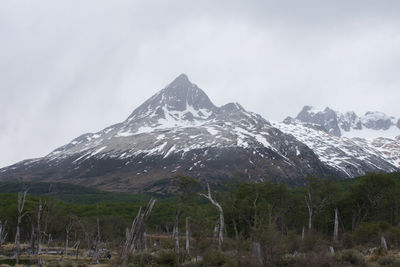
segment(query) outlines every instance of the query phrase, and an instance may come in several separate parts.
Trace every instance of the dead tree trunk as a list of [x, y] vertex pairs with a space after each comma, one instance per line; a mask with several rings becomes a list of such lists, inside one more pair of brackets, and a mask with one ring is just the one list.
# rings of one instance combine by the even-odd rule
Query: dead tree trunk
[[150, 215], [156, 201], [156, 199], [151, 199], [148, 204], [146, 209], [142, 214], [142, 208], [140, 208], [137, 215], [133, 221], [130, 230], [127, 229], [126, 234], [126, 240], [122, 252], [121, 258], [124, 263], [126, 263], [128, 256], [134, 251], [136, 247], [140, 248], [144, 239], [143, 237], [145, 230], [145, 223]]
[[174, 223], [172, 237], [175, 241], [175, 245], [177, 250], [179, 250], [180, 246], [179, 241], [179, 219], [181, 212], [181, 204], [179, 204], [177, 209], [176, 212], [175, 221]]
[[385, 238], [382, 234], [381, 239], [381, 247], [385, 250], [387, 251], [388, 249], [387, 243]]
[[214, 226], [213, 235], [213, 239], [216, 240], [219, 238], [219, 222]]
[[65, 251], [65, 256], [69, 255], [68, 254], [69, 239], [69, 235], [71, 228], [72, 230], [72, 224], [73, 226], [72, 219], [66, 226], [65, 231], [66, 229], [66, 236]]
[[[93, 254], [92, 261], [94, 263], [99, 263], [100, 249], [100, 240], [101, 242], [100, 229], [99, 216], [97, 215], [97, 234], [95, 246], [95, 250]], [[98, 204], [97, 206], [97, 212], [98, 214]]]
[[20, 226], [22, 219], [26, 214], [26, 211], [24, 214], [23, 211], [24, 205], [26, 197], [27, 191], [23, 191], [25, 192], [19, 192], [18, 194], [18, 198], [17, 215], [18, 215], [17, 219], [17, 223], [15, 241], [15, 252], [16, 264], [20, 263], [19, 262], [20, 244]]
[[[46, 255], [48, 252], [48, 248], [49, 244], [51, 241], [51, 234], [48, 233], [48, 225], [50, 214], [51, 211], [54, 204], [50, 201], [48, 201], [48, 198], [47, 198], [44, 203], [45, 210], [47, 211], [46, 214], [44, 225], [44, 228], [41, 234], [41, 239], [42, 237], [43, 241], [46, 236], [48, 237], [48, 245], [46, 249]], [[49, 196], [52, 189], [52, 185], [50, 185], [49, 188], [48, 194]], [[43, 215], [43, 211], [42, 210], [41, 218], [42, 220]]]
[[253, 253], [255, 256], [257, 260], [261, 265], [263, 262], [261, 254], [261, 247], [260, 243], [256, 242], [253, 242], [252, 247], [253, 245]]
[[7, 221], [4, 222], [4, 226], [1, 220], [0, 222], [0, 247], [1, 247], [7, 237], [8, 233], [6, 232], [5, 227], [7, 223]]
[[148, 250], [147, 240], [147, 236], [146, 232], [144, 232], [143, 237], [144, 251], [147, 252]]
[[186, 244], [185, 249], [186, 247], [186, 252], [189, 253], [190, 249], [190, 232], [189, 217], [186, 217]]
[[239, 241], [239, 235], [237, 227], [236, 222], [233, 218], [232, 221], [235, 234], [236, 241]]
[[36, 254], [40, 254], [41, 252], [41, 221], [43, 209], [42, 208], [42, 202], [40, 199], [39, 203], [39, 207], [38, 209], [37, 220], [36, 237]]
[[224, 221], [223, 210], [221, 206], [217, 201], [212, 198], [211, 192], [209, 184], [207, 184], [208, 194], [206, 195], [202, 193], [200, 193], [200, 195], [208, 199], [217, 209], [219, 213], [219, 230], [218, 239], [219, 249], [222, 249], [222, 245], [224, 240], [224, 226], [225, 228]]
[[339, 225], [338, 214], [338, 210], [339, 209], [335, 208], [335, 215], [334, 230], [334, 234], [333, 238], [335, 242], [336, 241], [338, 240], [338, 229]]
[[81, 220], [78, 221], [78, 222], [81, 228], [84, 233], [85, 238], [87, 246], [87, 249], [90, 250], [91, 248], [90, 236], [88, 232], [83, 224]]
[[308, 191], [306, 196], [305, 197], [305, 202], [307, 206], [308, 212], [308, 229], [311, 230], [312, 228], [312, 224], [313, 210], [313, 206], [311, 193]]
[[74, 246], [75, 248], [76, 246], [76, 261], [78, 261], [79, 252], [80, 244], [80, 240], [78, 240]]
[[31, 254], [34, 254], [35, 250], [35, 231], [36, 233], [35, 229], [34, 222], [32, 219], [31, 224], [31, 238], [30, 242]]
[[52, 238], [51, 234], [48, 234], [47, 246], [46, 250], [46, 254], [48, 254], [50, 244], [52, 240]]

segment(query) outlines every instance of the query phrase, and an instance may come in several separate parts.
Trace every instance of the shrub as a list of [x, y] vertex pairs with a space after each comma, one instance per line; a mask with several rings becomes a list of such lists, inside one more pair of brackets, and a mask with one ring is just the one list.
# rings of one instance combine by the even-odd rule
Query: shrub
[[341, 241], [343, 248], [348, 249], [353, 248], [354, 246], [353, 237], [352, 235], [348, 233], [344, 233], [342, 237]]
[[391, 266], [395, 267], [400, 266], [400, 259], [398, 259], [392, 256], [384, 256], [380, 258], [379, 257], [378, 262], [379, 264], [385, 266]]
[[387, 231], [392, 227], [386, 222], [364, 222], [359, 225], [356, 229], [354, 233], [354, 238], [357, 242], [361, 244], [366, 243], [370, 243], [379, 244], [380, 239], [379, 234], [383, 232]]
[[393, 248], [394, 247], [400, 247], [400, 224], [399, 226], [393, 227], [392, 227], [386, 231], [385, 231], [384, 235], [389, 246]]
[[[275, 226], [269, 225], [259, 229], [256, 233], [260, 252], [261, 260], [265, 266], [274, 266], [280, 259], [284, 251], [282, 236], [277, 230]], [[255, 245], [258, 243], [256, 242], [253, 244]]]
[[296, 251], [300, 251], [301, 245], [301, 237], [299, 236], [294, 232], [289, 232], [289, 233], [286, 238], [285, 242], [285, 246], [287, 249], [289, 253], [293, 253]]
[[302, 253], [292, 257], [288, 258], [287, 257], [282, 260], [282, 262], [277, 266], [281, 266], [310, 267], [333, 267], [337, 266], [334, 257], [328, 253], [321, 253], [313, 252], [314, 251], [304, 254]]
[[204, 255], [204, 263], [206, 263], [206, 265], [213, 266], [222, 266], [229, 261], [227, 255], [222, 252], [218, 250], [213, 250], [208, 253]]
[[133, 255], [133, 256], [128, 259], [128, 262], [130, 262], [140, 266], [154, 265], [156, 262], [156, 258], [155, 256], [151, 254], [146, 252], [141, 252], [143, 253], [138, 253]]
[[159, 251], [157, 261], [158, 264], [165, 266], [176, 266], [179, 262], [179, 255], [175, 251], [168, 249], [167, 250], [163, 250]]
[[302, 251], [306, 252], [311, 251], [317, 251], [321, 252], [327, 250], [328, 248], [327, 244], [326, 243], [323, 239], [321, 235], [319, 233], [312, 231], [306, 233], [304, 239], [302, 243]]
[[341, 253], [341, 261], [344, 263], [349, 263], [355, 265], [362, 265], [365, 263], [365, 259], [363, 255], [358, 251], [354, 249], [346, 249], [348, 250], [343, 250]]

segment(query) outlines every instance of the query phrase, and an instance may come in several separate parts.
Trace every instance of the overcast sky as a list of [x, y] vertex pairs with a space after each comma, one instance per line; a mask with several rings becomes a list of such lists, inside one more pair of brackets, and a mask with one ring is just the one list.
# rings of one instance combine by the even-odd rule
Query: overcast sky
[[287, 115], [295, 116], [304, 105], [327, 106], [344, 111], [353, 110], [360, 114], [368, 110], [378, 110], [400, 118], [400, 1], [339, 0], [329, 1], [313, 0], [274, 1], [170, 0], [157, 1], [145, 0], [136, 1], [68, 0], [63, 1], [45, 0], [31, 1], [1, 0], [0, 8], [0, 167], [28, 158], [41, 157], [85, 132], [95, 132], [124, 119], [140, 104], [182, 73], [206, 92], [214, 103], [219, 106], [229, 102], [239, 102], [248, 110], [258, 113], [270, 121], [282, 121]]

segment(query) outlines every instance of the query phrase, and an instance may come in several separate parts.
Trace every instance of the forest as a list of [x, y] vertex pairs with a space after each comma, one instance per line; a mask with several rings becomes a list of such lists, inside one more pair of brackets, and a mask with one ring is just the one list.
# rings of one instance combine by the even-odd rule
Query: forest
[[137, 194], [106, 192], [74, 185], [58, 183], [0, 183], [0, 264], [20, 264], [40, 266], [263, 266], [400, 266], [400, 173], [385, 174], [369, 173], [359, 178], [340, 180], [329, 178], [307, 177], [303, 187], [290, 188], [285, 184], [232, 182], [223, 189], [215, 190], [212, 184], [200, 183], [192, 178], [178, 175], [170, 181], [175, 187], [175, 193], [170, 195]]

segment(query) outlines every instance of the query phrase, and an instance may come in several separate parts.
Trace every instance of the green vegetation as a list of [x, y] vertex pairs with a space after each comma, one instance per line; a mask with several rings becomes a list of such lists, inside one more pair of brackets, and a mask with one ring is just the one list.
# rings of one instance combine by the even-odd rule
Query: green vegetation
[[0, 193], [19, 193], [24, 187], [29, 189], [28, 193], [33, 196], [45, 196], [71, 203], [80, 204], [112, 203], [139, 202], [145, 202], [150, 199], [150, 195], [139, 194], [107, 192], [76, 185], [63, 183], [46, 183], [42, 182], [38, 183], [30, 183], [8, 182], [0, 182]]
[[[326, 266], [365, 265], [367, 261], [380, 265], [388, 265], [399, 262], [398, 257], [387, 252], [382, 252], [382, 236], [389, 250], [400, 250], [400, 173], [388, 174], [371, 173], [362, 177], [341, 181], [308, 177], [306, 186], [299, 188], [290, 188], [283, 184], [276, 185], [269, 182], [261, 183], [231, 183], [226, 191], [212, 193], [215, 198], [223, 207], [226, 227], [225, 241], [222, 250], [218, 250], [218, 243], [214, 237], [214, 228], [218, 222], [219, 215], [217, 209], [206, 199], [198, 194], [201, 189], [200, 184], [189, 177], [179, 176], [175, 179], [176, 195], [158, 197], [157, 202], [146, 225], [146, 232], [154, 237], [152, 249], [157, 251], [157, 255], [146, 252], [139, 252], [129, 257], [132, 263], [144, 266], [157, 264], [174, 266], [178, 265], [195, 266], [189, 264], [192, 260], [206, 262], [213, 266], [221, 266], [225, 264], [239, 266]], [[14, 243], [17, 217], [17, 193], [25, 188], [29, 188], [24, 210], [26, 214], [21, 223], [21, 240], [28, 243], [32, 235], [32, 228], [37, 219], [39, 201], [43, 202], [43, 214], [40, 224], [44, 234], [43, 241], [51, 234], [52, 242], [61, 246], [66, 242], [66, 225], [71, 224], [70, 242], [74, 243], [79, 240], [82, 248], [91, 250], [98, 238], [107, 244], [108, 249], [118, 252], [125, 239], [125, 229], [130, 226], [140, 207], [145, 207], [152, 195], [105, 192], [79, 186], [57, 183], [51, 185], [47, 183], [0, 183], [0, 221], [5, 222], [8, 233], [5, 243]], [[184, 236], [186, 219], [190, 224], [190, 254], [184, 253]], [[176, 251], [176, 242], [170, 237], [177, 224], [180, 229], [180, 250]], [[338, 209], [338, 239], [333, 238], [335, 215], [335, 209]], [[365, 251], [374, 247], [379, 249], [372, 252], [367, 260]], [[331, 255], [329, 246], [337, 253]]]

